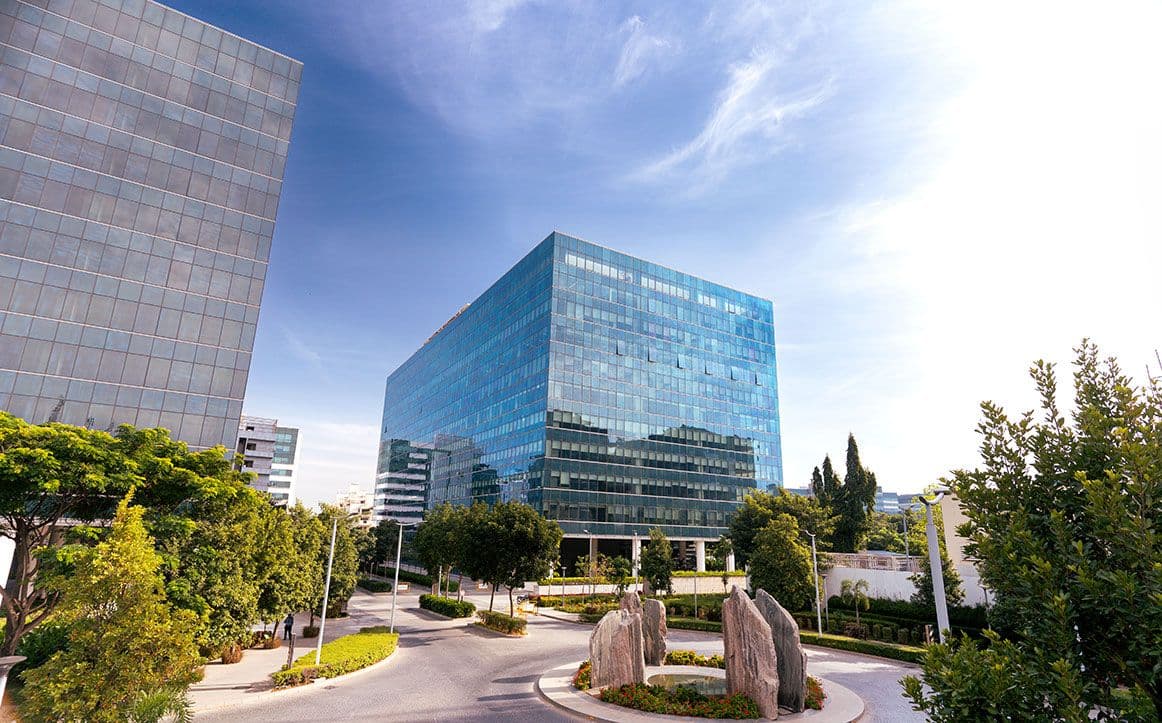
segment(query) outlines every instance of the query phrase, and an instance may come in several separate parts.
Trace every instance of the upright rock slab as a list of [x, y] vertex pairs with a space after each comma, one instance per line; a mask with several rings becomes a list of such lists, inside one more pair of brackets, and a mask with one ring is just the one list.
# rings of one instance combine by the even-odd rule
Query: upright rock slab
[[741, 693], [751, 698], [757, 705], [761, 714], [772, 720], [778, 717], [778, 704], [779, 684], [776, 655], [770, 626], [763, 618], [755, 604], [735, 585], [731, 593], [724, 601], [722, 615], [727, 689], [730, 694]]
[[623, 594], [620, 600], [619, 605], [620, 609], [633, 613], [643, 614], [643, 606], [637, 591], [630, 591]]
[[615, 687], [645, 681], [645, 665], [643, 648], [642, 615], [619, 608], [607, 613], [596, 626], [590, 638], [591, 684], [592, 688]]
[[660, 600], [648, 599], [643, 604], [643, 619], [644, 655], [646, 664], [657, 666], [664, 664], [666, 655], [666, 639], [668, 632], [665, 606]]
[[771, 628], [773, 643], [776, 651], [779, 688], [778, 702], [781, 707], [795, 713], [804, 711], [807, 684], [806, 659], [799, 637], [799, 628], [792, 615], [764, 590], [758, 590], [755, 602], [759, 612]]

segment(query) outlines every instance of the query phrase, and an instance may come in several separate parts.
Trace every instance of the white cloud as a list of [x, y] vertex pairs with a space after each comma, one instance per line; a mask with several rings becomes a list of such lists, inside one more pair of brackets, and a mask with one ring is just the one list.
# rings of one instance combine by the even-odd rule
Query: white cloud
[[672, 48], [671, 41], [661, 36], [652, 34], [645, 29], [646, 21], [635, 14], [624, 22], [621, 29], [628, 37], [623, 47], [614, 72], [614, 88], [621, 88], [644, 74], [652, 58]]

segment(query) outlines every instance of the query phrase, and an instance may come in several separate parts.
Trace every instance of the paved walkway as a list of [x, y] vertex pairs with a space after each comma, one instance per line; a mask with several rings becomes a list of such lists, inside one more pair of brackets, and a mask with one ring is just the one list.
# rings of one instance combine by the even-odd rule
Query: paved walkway
[[[400, 593], [396, 624], [401, 635], [400, 648], [385, 664], [346, 676], [287, 691], [235, 691], [232, 704], [214, 709], [198, 707], [197, 723], [268, 722], [334, 720], [388, 721], [447, 720], [493, 720], [508, 723], [585, 720], [550, 704], [536, 692], [535, 683], [549, 669], [586, 657], [590, 626], [539, 616], [530, 616], [528, 637], [516, 638], [493, 634], [463, 620], [450, 620], [418, 609], [417, 590]], [[903, 663], [827, 649], [808, 648], [809, 671], [850, 688], [866, 701], [865, 721], [923, 721], [923, 717], [911, 710], [897, 681], [917, 668]], [[390, 594], [380, 599], [360, 594], [351, 602], [355, 627], [384, 623], [390, 608]], [[722, 638], [719, 634], [674, 630], [668, 636], [671, 649], [690, 649], [705, 653], [722, 652]], [[470, 593], [467, 598], [486, 609], [488, 594]], [[507, 609], [507, 597], [497, 593], [497, 609]]]
[[[283, 647], [270, 650], [252, 649], [245, 651], [241, 662], [230, 665], [214, 662], [206, 666], [204, 680], [190, 687], [189, 698], [196, 714], [220, 708], [244, 705], [270, 697], [273, 686], [270, 674], [280, 669], [287, 662], [289, 650], [284, 640]], [[357, 590], [348, 605], [349, 617], [327, 620], [324, 633], [324, 643], [355, 632], [364, 627], [385, 624], [390, 614], [391, 594], [370, 594]], [[298, 637], [294, 653], [295, 659], [314, 650], [318, 640]], [[417, 606], [418, 592], [399, 592], [398, 606]], [[296, 634], [310, 620], [305, 612], [295, 615]], [[280, 622], [278, 632], [281, 638], [282, 628]]]

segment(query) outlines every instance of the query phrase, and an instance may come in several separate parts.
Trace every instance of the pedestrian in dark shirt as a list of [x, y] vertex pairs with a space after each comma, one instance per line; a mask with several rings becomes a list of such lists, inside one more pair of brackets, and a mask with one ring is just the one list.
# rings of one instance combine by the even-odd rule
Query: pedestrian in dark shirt
[[289, 640], [291, 636], [294, 624], [294, 618], [293, 614], [288, 614], [284, 621], [284, 640]]

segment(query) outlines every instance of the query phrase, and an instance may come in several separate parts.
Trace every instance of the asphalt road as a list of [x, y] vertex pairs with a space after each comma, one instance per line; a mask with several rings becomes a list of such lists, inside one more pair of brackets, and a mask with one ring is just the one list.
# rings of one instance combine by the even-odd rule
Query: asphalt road
[[[250, 721], [261, 722], [350, 720], [409, 721], [457, 720], [527, 722], [585, 720], [541, 700], [533, 685], [543, 672], [566, 662], [586, 658], [590, 626], [530, 616], [528, 637], [507, 638], [459, 621], [450, 621], [418, 609], [416, 594], [400, 597], [395, 626], [401, 633], [400, 648], [387, 663], [375, 669], [332, 681], [318, 683], [309, 690], [267, 695], [261, 703], [197, 715], [198, 723]], [[808, 650], [810, 672], [844, 684], [866, 700], [866, 721], [923, 721], [923, 717], [912, 711], [900, 694], [899, 678], [916, 670], [912, 666], [839, 651], [812, 648]], [[670, 649], [693, 649], [706, 653], [722, 651], [721, 636], [690, 631], [670, 631]], [[497, 607], [508, 605], [498, 594]], [[487, 597], [473, 600], [487, 607]]]

